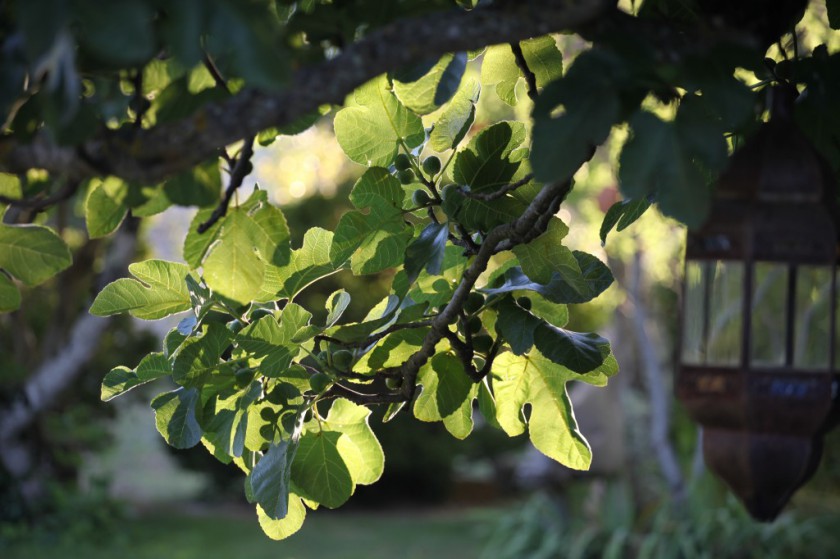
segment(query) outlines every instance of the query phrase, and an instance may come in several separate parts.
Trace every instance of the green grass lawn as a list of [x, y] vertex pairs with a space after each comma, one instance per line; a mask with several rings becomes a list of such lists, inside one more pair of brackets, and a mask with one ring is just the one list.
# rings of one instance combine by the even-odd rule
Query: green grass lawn
[[494, 524], [499, 512], [489, 510], [414, 512], [395, 511], [375, 512], [319, 511], [309, 514], [301, 531], [287, 540], [276, 542], [263, 535], [254, 516], [231, 511], [202, 514], [179, 514], [171, 511], [146, 514], [117, 525], [122, 532], [113, 536], [111, 543], [96, 547], [86, 542], [54, 544], [33, 541], [10, 548], [0, 548], [0, 555], [5, 559], [42, 559], [60, 557], [70, 559], [305, 559], [313, 558], [360, 559], [392, 558], [397, 559], [468, 559], [476, 557]]

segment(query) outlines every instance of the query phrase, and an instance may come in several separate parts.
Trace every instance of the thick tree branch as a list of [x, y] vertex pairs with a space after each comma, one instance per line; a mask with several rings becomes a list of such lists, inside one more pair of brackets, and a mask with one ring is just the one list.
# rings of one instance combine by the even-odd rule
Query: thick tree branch
[[340, 104], [348, 93], [372, 77], [445, 53], [470, 50], [501, 42], [514, 42], [563, 30], [578, 29], [602, 20], [605, 13], [614, 9], [608, 0], [548, 0], [540, 2], [503, 2], [470, 11], [441, 12], [398, 21], [373, 32], [334, 58], [297, 71], [284, 91], [272, 94], [247, 89], [222, 102], [209, 104], [187, 119], [146, 129], [104, 130], [94, 138], [75, 148], [54, 145], [44, 133], [28, 144], [22, 144], [12, 137], [0, 138], [0, 171], [17, 173], [36, 167], [77, 180], [108, 173], [145, 184], [156, 183], [217, 154], [219, 149], [271, 126], [283, 126], [327, 103]]

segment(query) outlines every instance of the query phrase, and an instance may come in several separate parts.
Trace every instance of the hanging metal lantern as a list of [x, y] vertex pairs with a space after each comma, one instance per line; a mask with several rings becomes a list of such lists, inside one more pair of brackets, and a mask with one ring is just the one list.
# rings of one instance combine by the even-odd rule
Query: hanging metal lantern
[[687, 243], [680, 362], [676, 393], [694, 420], [703, 426], [703, 452], [708, 467], [724, 480], [756, 519], [773, 520], [795, 492], [814, 473], [821, 457], [823, 436], [834, 421], [838, 362], [835, 350], [838, 247], [837, 189], [824, 162], [791, 120], [795, 91], [778, 87], [772, 91], [772, 117], [732, 156], [730, 166], [719, 179], [708, 221], [700, 230], [688, 232]]

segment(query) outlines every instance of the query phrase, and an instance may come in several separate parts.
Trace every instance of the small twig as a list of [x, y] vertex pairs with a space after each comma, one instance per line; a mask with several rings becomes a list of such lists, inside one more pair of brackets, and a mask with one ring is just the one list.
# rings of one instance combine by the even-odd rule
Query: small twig
[[81, 181], [75, 180], [68, 181], [55, 193], [45, 197], [39, 196], [21, 199], [16, 199], [0, 195], [0, 203], [6, 204], [15, 207], [24, 208], [36, 213], [44, 210], [49, 207], [66, 200], [73, 196], [79, 188]]
[[512, 42], [510, 45], [512, 51], [517, 65], [526, 81], [527, 87], [527, 92], [529, 97], [532, 101], [536, 102], [538, 95], [538, 91], [536, 77], [532, 70], [529, 67], [522, 50], [518, 42]]
[[353, 342], [346, 342], [337, 338], [325, 335], [319, 335], [315, 336], [314, 340], [317, 345], [323, 342], [327, 342], [347, 348], [365, 348], [375, 343], [390, 334], [400, 330], [427, 327], [431, 325], [432, 319], [422, 321], [409, 323], [402, 323], [394, 324], [385, 329], [362, 340]]
[[508, 193], [517, 189], [529, 183], [533, 178], [533, 174], [530, 173], [518, 181], [504, 186], [499, 190], [488, 193], [474, 192], [461, 188], [459, 189], [463, 195], [468, 198], [481, 201], [492, 201], [502, 197]]
[[324, 394], [324, 398], [341, 397], [360, 405], [367, 405], [404, 402], [410, 400], [401, 392], [392, 392], [371, 394], [358, 392], [340, 384], [336, 383]]
[[[206, 221], [200, 224], [197, 230], [199, 234], [204, 233], [226, 214], [233, 196], [253, 168], [250, 162], [253, 155], [255, 136], [252, 135], [244, 139], [242, 150], [236, 158], [232, 158], [224, 148], [220, 148], [220, 156], [229, 164], [230, 179], [223, 198], [211, 215]], [[230, 88], [212, 58], [205, 52], [203, 59], [203, 64], [213, 78], [217, 86], [230, 94]]]
[[[481, 275], [487, 268], [493, 255], [506, 243], [511, 247], [521, 244], [524, 240], [539, 235], [542, 231], [534, 232], [535, 225], [546, 227], [572, 187], [572, 178], [544, 185], [520, 216], [508, 223], [496, 226], [485, 235], [481, 247], [471, 263], [462, 274], [462, 279], [445, 308], [434, 319], [421, 347], [406, 360], [402, 367], [404, 381], [401, 390], [408, 400], [415, 395], [417, 377], [419, 370], [435, 352], [436, 344], [449, 332], [449, 322], [461, 313], [467, 298]], [[595, 153], [594, 145], [581, 164], [590, 159]]]
[[211, 75], [218, 87], [225, 90], [228, 93], [232, 93], [227, 83], [212, 58], [205, 52], [203, 59], [203, 63], [205, 67]]
[[448, 235], [448, 240], [454, 245], [462, 247], [464, 249], [463, 256], [472, 256], [476, 254], [476, 250], [473, 248], [465, 241], [462, 238], [450, 233]]
[[142, 70], [138, 69], [133, 76], [132, 83], [134, 88], [135, 112], [135, 120], [133, 124], [135, 128], [141, 128], [143, 118], [150, 103], [143, 95], [143, 74]]
[[483, 377], [475, 367], [472, 361], [474, 355], [474, 351], [471, 344], [463, 342], [454, 332], [447, 330], [443, 335], [449, 342], [451, 346], [461, 361], [465, 372], [469, 378], [475, 382], [480, 381]]
[[463, 225], [457, 222], [456, 228], [464, 244], [465, 248], [467, 248], [469, 254], [474, 254], [478, 252], [480, 245], [473, 240], [471, 235]]
[[200, 224], [197, 230], [198, 233], [204, 233], [220, 219], [226, 215], [231, 200], [235, 192], [242, 184], [246, 176], [251, 172], [252, 168], [250, 160], [253, 155], [254, 136], [245, 139], [243, 147], [230, 174], [230, 179], [223, 198], [211, 215], [206, 221]]

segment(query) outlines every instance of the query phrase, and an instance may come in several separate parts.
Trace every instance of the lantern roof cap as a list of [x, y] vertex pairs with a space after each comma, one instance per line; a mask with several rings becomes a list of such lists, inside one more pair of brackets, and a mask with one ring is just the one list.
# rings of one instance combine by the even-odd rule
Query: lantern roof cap
[[768, 94], [772, 117], [734, 153], [729, 166], [719, 178], [715, 197], [726, 199], [775, 203], [816, 203], [825, 201], [832, 192], [832, 182], [826, 164], [793, 120], [794, 103], [797, 93], [793, 86], [778, 86], [770, 89]]

